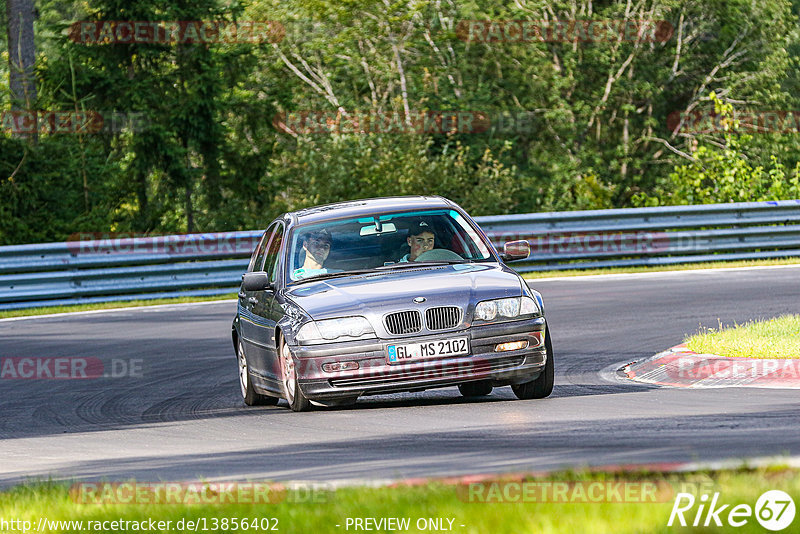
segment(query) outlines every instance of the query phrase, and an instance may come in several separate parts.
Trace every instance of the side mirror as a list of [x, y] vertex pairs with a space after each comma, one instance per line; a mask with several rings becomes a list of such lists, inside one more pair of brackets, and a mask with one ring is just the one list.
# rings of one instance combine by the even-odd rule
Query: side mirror
[[527, 259], [531, 254], [529, 241], [524, 240], [506, 242], [503, 247], [503, 252], [500, 257], [505, 261], [511, 261]]
[[273, 287], [269, 280], [269, 276], [266, 272], [260, 271], [262, 272], [253, 272], [245, 273], [242, 277], [242, 287], [247, 291], [261, 291], [271, 289]]

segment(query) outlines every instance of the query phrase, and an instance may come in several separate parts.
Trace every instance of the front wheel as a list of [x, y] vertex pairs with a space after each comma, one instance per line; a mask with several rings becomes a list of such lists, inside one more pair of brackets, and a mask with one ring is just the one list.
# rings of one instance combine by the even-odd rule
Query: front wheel
[[311, 404], [309, 400], [304, 396], [297, 383], [297, 378], [295, 362], [287, 343], [282, 338], [279, 357], [280, 361], [283, 388], [285, 397], [291, 409], [296, 412], [301, 412], [310, 410]]
[[548, 327], [546, 327], [545, 335], [546, 363], [544, 368], [540, 375], [532, 381], [521, 384], [511, 386], [513, 391], [517, 398], [522, 400], [537, 399], [548, 397], [552, 393], [554, 382], [554, 370], [553, 351]]
[[255, 391], [250, 374], [249, 367], [244, 351], [241, 339], [237, 343], [237, 355], [239, 374], [240, 390], [245, 404], [249, 406], [260, 405], [276, 405], [278, 402], [278, 398], [259, 394]]

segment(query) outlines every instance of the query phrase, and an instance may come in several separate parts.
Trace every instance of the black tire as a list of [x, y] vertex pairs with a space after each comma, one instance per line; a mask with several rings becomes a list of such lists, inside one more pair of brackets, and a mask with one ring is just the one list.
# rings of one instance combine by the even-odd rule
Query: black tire
[[514, 393], [519, 400], [539, 399], [548, 397], [552, 393], [554, 382], [554, 361], [552, 345], [549, 332], [549, 328], [546, 327], [545, 335], [546, 363], [544, 369], [538, 377], [532, 381], [521, 384], [511, 386]]
[[466, 397], [477, 397], [489, 395], [492, 391], [493, 388], [491, 382], [487, 381], [478, 381], [476, 382], [471, 382], [460, 384], [459, 383], [458, 388], [461, 394]]
[[295, 363], [288, 345], [285, 340], [281, 337], [279, 356], [281, 372], [281, 379], [284, 395], [292, 411], [299, 412], [307, 411], [311, 409], [311, 403], [303, 394], [298, 385], [297, 380]]
[[240, 389], [244, 402], [247, 406], [264, 405], [276, 405], [280, 399], [274, 397], [260, 394], [255, 391], [252, 380], [243, 346], [241, 341], [237, 339], [237, 360], [239, 368], [239, 373]]

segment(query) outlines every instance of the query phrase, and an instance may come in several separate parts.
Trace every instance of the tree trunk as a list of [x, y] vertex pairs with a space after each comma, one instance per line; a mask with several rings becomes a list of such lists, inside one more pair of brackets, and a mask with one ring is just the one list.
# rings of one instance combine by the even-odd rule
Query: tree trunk
[[6, 0], [8, 24], [9, 76], [9, 84], [13, 109], [32, 109], [37, 98], [34, 70], [35, 57], [34, 30], [33, 24], [35, 15], [34, 0]]
[[185, 206], [187, 222], [187, 233], [194, 233], [194, 217], [192, 201], [191, 192], [191, 184], [188, 184], [185, 189]]
[[[12, 109], [30, 111], [36, 117], [35, 107], [37, 97], [34, 67], [35, 59], [34, 29], [33, 24], [35, 16], [34, 0], [6, 0], [6, 7], [8, 23], [9, 83]], [[14, 132], [13, 135], [19, 137], [31, 137], [35, 142], [38, 138], [38, 126], [35, 124], [33, 133], [23, 132]]]

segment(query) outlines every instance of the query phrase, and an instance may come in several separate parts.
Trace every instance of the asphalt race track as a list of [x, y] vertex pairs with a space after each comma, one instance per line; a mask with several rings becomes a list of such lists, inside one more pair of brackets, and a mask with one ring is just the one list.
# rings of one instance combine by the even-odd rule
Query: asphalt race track
[[751, 389], [688, 390], [650, 387], [604, 379], [599, 372], [612, 364], [644, 358], [676, 344], [699, 327], [798, 312], [800, 300], [800, 267], [787, 267], [579, 278], [531, 282], [544, 295], [556, 356], [556, 387], [550, 399], [517, 402], [509, 388], [500, 388], [483, 400], [463, 400], [456, 388], [362, 399], [353, 407], [292, 414], [282, 401], [278, 407], [245, 408], [240, 398], [236, 363], [229, 339], [235, 302], [164, 307], [0, 322], [0, 357], [76, 357], [101, 359], [107, 371], [134, 376], [73, 380], [0, 379], [0, 485], [5, 486], [31, 478], [181, 480], [202, 478], [227, 480], [260, 479], [337, 481], [520, 471], [613, 464], [707, 461], [800, 454], [800, 395], [797, 390]]

